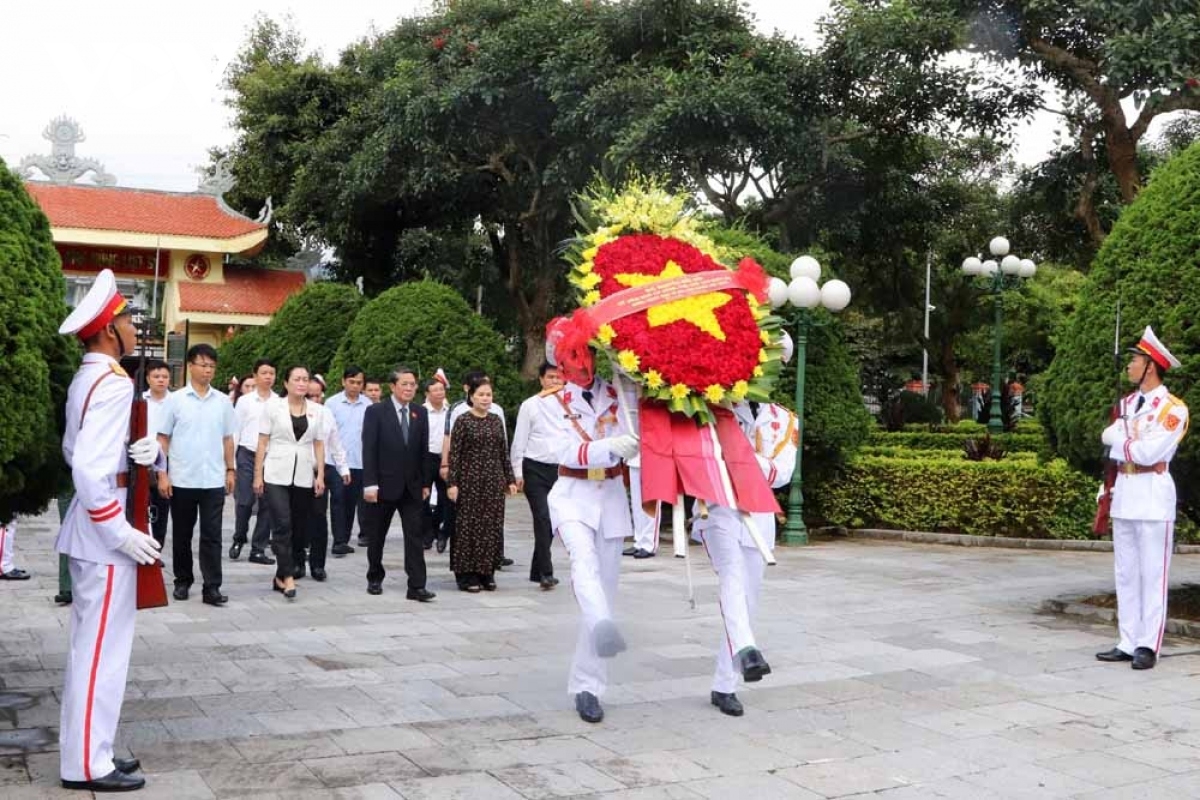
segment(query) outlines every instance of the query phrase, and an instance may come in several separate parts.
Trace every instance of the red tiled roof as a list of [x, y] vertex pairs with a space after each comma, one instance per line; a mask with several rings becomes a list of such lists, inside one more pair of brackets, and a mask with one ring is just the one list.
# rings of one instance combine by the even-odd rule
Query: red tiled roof
[[31, 181], [24, 185], [55, 227], [230, 239], [264, 229], [265, 225], [226, 210], [215, 196], [195, 193], [175, 193], [147, 190], [79, 185], [60, 185]]
[[197, 312], [260, 315], [270, 315], [279, 309], [289, 296], [299, 291], [305, 285], [306, 279], [304, 273], [281, 270], [227, 267], [224, 272], [225, 283], [216, 283], [183, 281], [178, 285], [180, 297], [180, 310], [184, 312]]

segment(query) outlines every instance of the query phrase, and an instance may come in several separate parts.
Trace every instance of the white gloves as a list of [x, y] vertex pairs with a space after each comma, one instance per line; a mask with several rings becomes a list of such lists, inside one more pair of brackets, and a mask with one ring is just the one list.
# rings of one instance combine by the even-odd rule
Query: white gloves
[[1121, 420], [1109, 425], [1102, 433], [1101, 440], [1104, 445], [1111, 447], [1126, 438], [1124, 424]]
[[139, 564], [152, 564], [158, 561], [160, 546], [157, 541], [151, 536], [130, 527], [118, 548], [122, 552], [129, 556]]
[[128, 449], [129, 456], [134, 462], [140, 466], [151, 466], [157, 461], [161, 452], [159, 444], [156, 437], [147, 436], [132, 443]]
[[611, 453], [622, 459], [628, 460], [638, 453], [639, 449], [639, 438], [628, 434], [624, 434], [619, 436], [608, 439], [609, 449]]

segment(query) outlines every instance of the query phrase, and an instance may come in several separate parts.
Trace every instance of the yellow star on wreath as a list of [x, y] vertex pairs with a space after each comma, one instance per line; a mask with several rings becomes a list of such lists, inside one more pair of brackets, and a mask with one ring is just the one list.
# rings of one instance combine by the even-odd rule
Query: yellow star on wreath
[[[726, 336], [714, 312], [733, 298], [725, 292], [711, 292], [653, 306], [647, 310], [648, 323], [651, 328], [667, 325], [677, 321], [686, 321], [720, 341], [726, 341]], [[631, 273], [621, 273], [614, 276], [616, 281], [626, 287], [636, 287], [672, 278], [682, 277], [686, 274], [679, 265], [669, 260], [659, 275], [650, 275]]]

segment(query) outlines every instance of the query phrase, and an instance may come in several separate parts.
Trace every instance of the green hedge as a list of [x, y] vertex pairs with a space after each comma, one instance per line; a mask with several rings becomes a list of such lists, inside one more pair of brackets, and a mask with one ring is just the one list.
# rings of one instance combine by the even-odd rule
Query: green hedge
[[[903, 426], [903, 431], [911, 432], [955, 433], [973, 435], [984, 435], [987, 431], [987, 425], [967, 418], [952, 424], [931, 425], [922, 423], [908, 423]], [[1017, 422], [1014, 433], [1042, 434], [1043, 428], [1036, 418], [1026, 417]]]
[[[964, 441], [968, 438], [983, 435], [987, 431], [971, 432], [922, 432], [910, 431], [890, 432], [878, 431], [872, 432], [866, 444], [870, 446], [890, 446], [907, 448], [913, 450], [952, 450], [961, 451]], [[992, 438], [1004, 446], [1008, 453], [1025, 452], [1035, 453], [1042, 449], [1044, 440], [1040, 434], [1032, 433], [1005, 433]]]
[[951, 532], [983, 536], [1068, 539], [1088, 539], [1095, 506], [1096, 479], [1071, 469], [1061, 459], [1041, 466], [1026, 459], [974, 462], [959, 459], [862, 456], [849, 463], [839, 480], [827, 483], [821, 492], [809, 499], [808, 509], [828, 522], [849, 527]]
[[[962, 446], [955, 449], [914, 449], [899, 445], [883, 444], [868, 444], [858, 449], [858, 454], [893, 458], [910, 459], [927, 458], [951, 460], [958, 459], [966, 460]], [[1004, 460], [1036, 461], [1038, 457], [1037, 453], [1029, 451], [1015, 451], [1005, 453]]]

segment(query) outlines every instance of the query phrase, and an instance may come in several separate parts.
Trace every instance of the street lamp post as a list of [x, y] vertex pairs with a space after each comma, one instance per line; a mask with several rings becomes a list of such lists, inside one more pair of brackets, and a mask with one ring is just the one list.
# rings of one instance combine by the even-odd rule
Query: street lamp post
[[[1031, 259], [1022, 259], [1010, 253], [1010, 243], [1005, 237], [995, 237], [989, 244], [989, 251], [994, 258], [983, 261], [976, 257], [969, 257], [962, 263], [962, 272], [971, 277], [979, 276], [984, 278], [988, 291], [992, 292], [994, 305], [993, 372], [991, 391], [991, 401], [988, 425], [989, 433], [997, 434], [1003, 432], [1002, 405], [1000, 387], [1002, 378], [1001, 367], [1002, 297], [1004, 289], [1018, 286], [1022, 279], [1032, 278], [1036, 272], [1036, 265]], [[998, 264], [995, 258], [1001, 259]]]
[[807, 529], [803, 519], [802, 463], [804, 422], [804, 395], [806, 372], [806, 348], [809, 329], [816, 325], [812, 313], [819, 305], [834, 313], [842, 311], [850, 302], [851, 290], [845, 282], [834, 279], [818, 285], [821, 269], [816, 259], [806, 255], [795, 259], [790, 268], [791, 282], [787, 283], [777, 278], [772, 278], [768, 290], [771, 306], [778, 311], [788, 304], [794, 309], [796, 371], [795, 407], [798, 420], [797, 429], [798, 438], [795, 467], [790, 484], [787, 518], [782, 540], [789, 544], [808, 544]]

